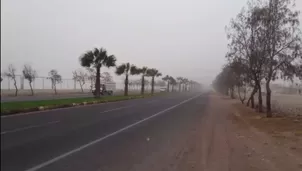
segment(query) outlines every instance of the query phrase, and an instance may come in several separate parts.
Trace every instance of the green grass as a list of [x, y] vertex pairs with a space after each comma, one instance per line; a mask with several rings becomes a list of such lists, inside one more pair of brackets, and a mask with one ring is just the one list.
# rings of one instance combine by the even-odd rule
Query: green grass
[[103, 103], [110, 102], [119, 101], [138, 98], [142, 98], [147, 97], [152, 95], [148, 94], [147, 94], [143, 96], [139, 95], [119, 96], [109, 96], [98, 98], [88, 97], [90, 98], [79, 98], [59, 99], [49, 100], [31, 101], [5, 102], [1, 103], [1, 115], [4, 115], [18, 113], [26, 112], [35, 111], [39, 110], [39, 107], [42, 106], [49, 109], [54, 108], [69, 107], [74, 106], [71, 104], [75, 103], [80, 104], [84, 102], [88, 102], [86, 103], [91, 104], [95, 101], [97, 101], [97, 103]]

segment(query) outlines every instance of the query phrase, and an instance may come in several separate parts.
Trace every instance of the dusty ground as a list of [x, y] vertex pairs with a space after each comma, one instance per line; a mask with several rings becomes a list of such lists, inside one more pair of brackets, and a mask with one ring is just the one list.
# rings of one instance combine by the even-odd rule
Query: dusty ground
[[258, 114], [246, 107], [233, 100], [213, 94], [210, 97], [210, 103], [206, 112], [197, 127], [192, 127], [189, 135], [183, 136], [187, 138], [172, 145], [174, 147], [161, 152], [163, 154], [155, 154], [161, 163], [151, 164], [144, 164], [144, 167], [138, 167], [132, 170], [152, 170], [203, 171], [302, 171], [302, 120], [298, 118], [277, 118], [269, 119], [263, 118]]
[[[302, 116], [302, 95], [294, 94], [295, 95], [281, 94], [274, 93], [276, 94], [272, 94], [272, 102], [271, 100], [272, 109], [274, 112], [276, 114], [280, 116], [291, 116], [289, 117], [296, 116]], [[263, 105], [266, 106], [266, 96], [262, 96], [263, 98]], [[258, 99], [258, 95], [255, 95], [255, 101], [257, 104]]]

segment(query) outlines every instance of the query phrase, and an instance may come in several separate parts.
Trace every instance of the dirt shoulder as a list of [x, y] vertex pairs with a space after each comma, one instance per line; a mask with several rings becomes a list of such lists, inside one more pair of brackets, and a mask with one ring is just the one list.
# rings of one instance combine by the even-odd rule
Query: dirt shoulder
[[258, 113], [244, 105], [240, 104], [236, 101], [230, 100], [223, 100], [230, 105], [232, 111], [228, 118], [232, 121], [232, 126], [237, 136], [238, 141], [241, 141], [247, 149], [248, 160], [251, 170], [271, 170], [282, 171], [287, 170], [298, 171], [302, 170], [302, 118], [294, 117], [283, 117], [267, 118], [262, 114]]
[[301, 139], [302, 135], [302, 124], [300, 118], [276, 118], [268, 119], [264, 117], [236, 101], [214, 94], [210, 94], [210, 102], [199, 125], [191, 133], [189, 137], [182, 146], [182, 150], [176, 154], [177, 158], [174, 162], [178, 164], [172, 170], [190, 170], [223, 171], [302, 171], [302, 143]]

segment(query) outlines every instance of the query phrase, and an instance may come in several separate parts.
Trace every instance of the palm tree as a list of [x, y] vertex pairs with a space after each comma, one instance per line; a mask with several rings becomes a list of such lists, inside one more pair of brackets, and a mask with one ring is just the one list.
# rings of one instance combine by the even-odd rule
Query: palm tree
[[126, 74], [124, 75], [126, 75], [124, 83], [125, 84], [124, 91], [124, 95], [127, 96], [128, 96], [128, 88], [129, 82], [128, 78], [129, 74], [131, 75], [135, 75], [140, 73], [138, 68], [136, 66], [132, 65], [131, 64], [131, 67], [129, 63], [126, 63], [122, 64], [116, 68], [116, 72], [114, 72], [118, 75]]
[[171, 76], [170, 76], [169, 80], [172, 87], [172, 93], [174, 91], [174, 87], [177, 83], [175, 79]]
[[178, 77], [176, 78], [179, 85], [179, 92], [181, 92], [181, 87], [184, 81], [184, 78], [182, 77]]
[[169, 74], [168, 76], [167, 74], [166, 76], [162, 78], [162, 80], [167, 82], [167, 92], [169, 92], [170, 78]]
[[154, 94], [154, 78], [162, 75], [157, 69], [153, 68], [152, 69], [148, 69], [147, 72], [147, 76], [151, 77], [152, 78], [151, 81], [151, 94]]
[[187, 91], [188, 89], [189, 80], [187, 78], [183, 78], [183, 91]]
[[142, 74], [141, 83], [141, 95], [145, 94], [144, 93], [145, 87], [145, 76], [147, 76], [147, 74], [148, 68], [146, 67], [141, 68], [139, 69], [139, 73]]
[[99, 49], [95, 48], [94, 50], [88, 51], [80, 57], [80, 62], [83, 67], [94, 67], [96, 70], [95, 92], [95, 94], [96, 97], [100, 97], [100, 85], [101, 67], [104, 66], [108, 68], [116, 65], [116, 57], [113, 55], [108, 56], [106, 50], [102, 48]]

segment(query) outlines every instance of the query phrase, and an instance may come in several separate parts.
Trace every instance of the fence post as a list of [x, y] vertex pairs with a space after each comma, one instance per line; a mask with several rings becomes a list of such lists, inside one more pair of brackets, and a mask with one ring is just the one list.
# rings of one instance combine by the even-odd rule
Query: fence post
[[42, 79], [42, 89], [44, 89], [44, 76]]
[[8, 88], [10, 91], [10, 78], [8, 76]]

